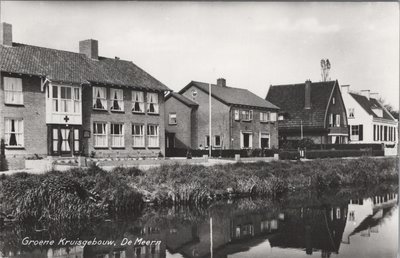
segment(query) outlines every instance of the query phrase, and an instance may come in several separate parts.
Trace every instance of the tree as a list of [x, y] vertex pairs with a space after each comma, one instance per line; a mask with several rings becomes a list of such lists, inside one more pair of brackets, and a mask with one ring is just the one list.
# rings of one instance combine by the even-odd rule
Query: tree
[[399, 120], [399, 111], [394, 109], [394, 108], [391, 104], [387, 103], [384, 102], [386, 101], [382, 98], [379, 98], [379, 101], [384, 107], [395, 119]]

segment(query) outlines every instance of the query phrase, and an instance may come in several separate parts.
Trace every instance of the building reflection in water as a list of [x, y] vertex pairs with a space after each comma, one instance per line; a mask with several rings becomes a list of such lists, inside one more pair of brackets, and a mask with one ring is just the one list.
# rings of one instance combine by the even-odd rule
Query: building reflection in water
[[372, 234], [378, 234], [380, 225], [390, 213], [392, 209], [397, 203], [398, 194], [387, 194], [382, 196], [339, 202], [328, 205], [305, 206], [267, 207], [260, 209], [244, 209], [240, 210], [232, 209], [232, 204], [226, 204], [216, 211], [208, 214], [212, 216], [212, 230], [208, 215], [201, 219], [181, 220], [175, 221], [177, 212], [187, 218], [186, 211], [174, 211], [162, 220], [152, 217], [133, 222], [120, 230], [117, 236], [112, 238], [118, 243], [124, 238], [128, 238], [134, 241], [137, 238], [161, 241], [161, 245], [143, 246], [95, 246], [59, 248], [44, 250], [36, 249], [28, 253], [20, 252], [10, 252], [0, 257], [61, 258], [159, 258], [167, 257], [167, 253], [181, 257], [227, 257], [231, 255], [249, 251], [252, 247], [259, 246], [264, 243], [268, 243], [269, 248], [288, 249], [296, 249], [309, 255], [319, 251], [322, 257], [329, 257], [333, 254], [340, 254], [340, 245], [350, 245], [353, 236], [368, 237]]

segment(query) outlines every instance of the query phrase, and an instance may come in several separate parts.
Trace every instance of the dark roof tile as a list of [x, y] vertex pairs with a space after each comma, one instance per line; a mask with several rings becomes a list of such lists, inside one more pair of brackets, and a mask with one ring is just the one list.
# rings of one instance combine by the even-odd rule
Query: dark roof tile
[[376, 118], [378, 118], [378, 117], [372, 109], [375, 108], [379, 108], [383, 110], [383, 116], [382, 118], [390, 120], [395, 120], [387, 110], [381, 105], [377, 99], [373, 98], [369, 98], [369, 101], [366, 96], [358, 94], [351, 92], [349, 92], [350, 96], [352, 96], [360, 105], [365, 111], [371, 115]]
[[190, 107], [196, 107], [199, 105], [188, 98], [180, 94], [175, 92], [171, 92], [166, 98], [166, 101], [169, 99], [167, 98], [174, 97], [180, 101], [184, 104]]

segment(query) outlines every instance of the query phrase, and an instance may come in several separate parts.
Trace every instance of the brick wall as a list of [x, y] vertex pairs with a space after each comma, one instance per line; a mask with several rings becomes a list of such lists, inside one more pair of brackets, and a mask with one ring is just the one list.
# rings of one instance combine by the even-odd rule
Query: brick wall
[[[173, 97], [170, 97], [165, 104], [165, 122], [166, 132], [175, 134], [175, 148], [191, 148], [192, 144], [191, 143], [191, 133], [192, 129], [191, 124], [192, 108], [184, 104], [180, 101]], [[177, 116], [177, 125], [169, 124], [169, 114], [174, 112]]]
[[[0, 137], [4, 139], [4, 118], [22, 118], [24, 122], [24, 148], [15, 149], [7, 148], [5, 153], [9, 164], [9, 168], [12, 169], [23, 168], [24, 163], [20, 161], [26, 157], [30, 157], [37, 153], [40, 156], [46, 156], [47, 152], [47, 130], [45, 117], [45, 96], [44, 92], [41, 92], [41, 82], [40, 78], [36, 77], [13, 75], [2, 73], [1, 75], [0, 100]], [[23, 105], [19, 106], [5, 104], [4, 87], [4, 77], [13, 77], [22, 78], [23, 96]]]
[[[83, 88], [82, 96], [83, 124], [83, 130], [90, 131], [90, 138], [85, 138], [84, 143], [85, 155], [90, 155], [93, 150], [97, 157], [130, 157], [153, 156], [157, 156], [160, 151], [165, 156], [165, 108], [164, 97], [162, 93], [158, 93], [159, 103], [159, 115], [147, 114], [135, 114], [131, 112], [132, 108], [132, 94], [131, 89], [123, 89], [124, 101], [124, 112], [117, 112], [93, 110], [92, 105], [92, 87], [87, 86]], [[93, 126], [93, 122], [124, 123], [124, 130], [125, 148], [111, 148], [111, 136], [108, 137], [108, 147], [104, 148], [94, 148]], [[154, 124], [159, 125], [159, 148], [133, 148], [132, 129], [132, 123], [143, 124], [144, 126], [145, 134], [146, 136], [146, 128], [147, 124]], [[107, 86], [107, 96], [110, 96], [110, 88]], [[111, 103], [108, 102], [108, 110]], [[110, 128], [108, 128], [108, 134], [110, 134]], [[147, 147], [147, 140], [145, 136], [146, 145]]]

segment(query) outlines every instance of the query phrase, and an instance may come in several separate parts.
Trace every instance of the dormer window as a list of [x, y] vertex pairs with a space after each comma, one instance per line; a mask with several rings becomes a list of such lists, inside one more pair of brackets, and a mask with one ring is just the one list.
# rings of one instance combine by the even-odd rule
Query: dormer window
[[377, 107], [373, 107], [372, 110], [376, 115], [376, 116], [381, 117], [383, 117], [383, 112], [382, 108]]
[[350, 108], [348, 109], [349, 113], [349, 118], [354, 118], [354, 108]]
[[93, 87], [93, 109], [103, 110], [107, 110], [107, 107], [106, 88], [102, 87]]

